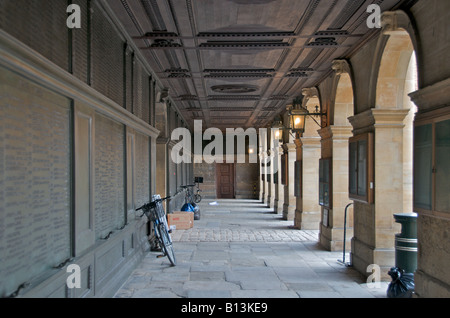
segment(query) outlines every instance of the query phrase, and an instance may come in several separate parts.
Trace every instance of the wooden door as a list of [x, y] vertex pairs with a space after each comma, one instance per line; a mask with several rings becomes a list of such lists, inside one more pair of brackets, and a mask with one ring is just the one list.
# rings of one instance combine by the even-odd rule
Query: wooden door
[[217, 199], [235, 199], [235, 169], [234, 164], [217, 164], [216, 169]]

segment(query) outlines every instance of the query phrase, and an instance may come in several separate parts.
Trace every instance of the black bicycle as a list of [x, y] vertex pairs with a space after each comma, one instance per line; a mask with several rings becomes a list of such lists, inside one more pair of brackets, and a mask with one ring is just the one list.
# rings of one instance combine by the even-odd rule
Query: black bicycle
[[203, 177], [195, 177], [195, 181], [194, 181], [196, 185], [196, 193], [194, 195], [194, 202], [196, 203], [200, 203], [202, 199], [200, 192], [203, 192], [202, 191], [199, 186], [200, 183], [203, 183]]
[[160, 195], [154, 195], [152, 198], [153, 201], [135, 210], [138, 211], [143, 210], [144, 213], [151, 222], [153, 222], [154, 227], [155, 236], [159, 242], [161, 249], [163, 253], [162, 257], [167, 256], [172, 266], [176, 266], [176, 260], [172, 242], [166, 216], [162, 203], [165, 200], [169, 199], [171, 197], [168, 197], [161, 199]]
[[201, 216], [200, 215], [200, 208], [195, 201], [195, 196], [192, 189], [196, 185], [184, 185], [186, 186], [181, 186], [181, 187], [185, 193], [185, 203], [181, 209], [181, 211], [189, 212], [193, 212], [194, 214], [194, 220], [200, 220]]
[[199, 193], [203, 191], [199, 188], [199, 183], [196, 183], [196, 193], [194, 195], [194, 201], [195, 203], [199, 203], [202, 201], [202, 197]]

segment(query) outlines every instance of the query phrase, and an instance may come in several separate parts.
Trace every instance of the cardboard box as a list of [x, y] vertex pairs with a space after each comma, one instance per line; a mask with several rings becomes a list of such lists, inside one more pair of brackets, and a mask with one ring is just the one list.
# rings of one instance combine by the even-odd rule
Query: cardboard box
[[194, 222], [194, 213], [192, 212], [173, 212], [172, 214], [168, 214], [168, 224], [170, 229], [175, 230], [185, 230], [193, 228]]

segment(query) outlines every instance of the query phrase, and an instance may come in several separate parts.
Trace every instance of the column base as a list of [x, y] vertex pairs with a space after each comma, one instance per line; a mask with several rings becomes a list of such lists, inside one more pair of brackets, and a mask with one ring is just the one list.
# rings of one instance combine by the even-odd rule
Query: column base
[[292, 221], [295, 219], [295, 205], [283, 204], [282, 215], [283, 213], [283, 220]]
[[301, 230], [319, 230], [319, 225], [321, 216], [320, 212], [306, 212], [300, 211], [296, 209], [295, 212], [295, 227]]
[[275, 199], [273, 205], [273, 209], [275, 214], [278, 214], [279, 212], [279, 200], [277, 199]]
[[352, 267], [364, 276], [369, 277], [372, 273], [367, 271], [368, 266], [374, 264], [378, 265], [381, 268], [380, 277], [382, 281], [391, 281], [391, 277], [388, 275], [388, 271], [395, 266], [395, 248], [378, 248], [370, 246], [363, 242], [358, 240], [357, 238], [353, 238], [351, 242], [352, 250], [351, 255], [350, 253]]
[[278, 200], [276, 209], [276, 213], [279, 214], [283, 215], [284, 203], [282, 200]]
[[266, 194], [266, 196], [264, 198], [264, 204], [266, 207], [270, 207], [270, 204], [271, 196]]
[[273, 195], [270, 199], [269, 203], [269, 207], [274, 210], [275, 210], [275, 203], [276, 199]]
[[[343, 251], [344, 239], [344, 228], [336, 228], [326, 227], [320, 222], [320, 235], [319, 239], [321, 246], [322, 246], [329, 251]], [[351, 252], [351, 240], [353, 236], [353, 228], [346, 228], [346, 237], [345, 248], [347, 252]]]

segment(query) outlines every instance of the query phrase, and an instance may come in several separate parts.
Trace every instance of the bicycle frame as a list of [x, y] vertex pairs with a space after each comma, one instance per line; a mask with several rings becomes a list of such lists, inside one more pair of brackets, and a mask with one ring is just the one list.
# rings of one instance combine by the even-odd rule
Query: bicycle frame
[[162, 201], [171, 198], [169, 197], [163, 199], [158, 195], [154, 195], [151, 202], [137, 209], [136, 211], [143, 210], [146, 217], [153, 223], [155, 235], [159, 242], [160, 242], [163, 253], [163, 256], [167, 256], [174, 267], [176, 264], [172, 241], [169, 233], [171, 232], [168, 225], [164, 209], [162, 205]]

